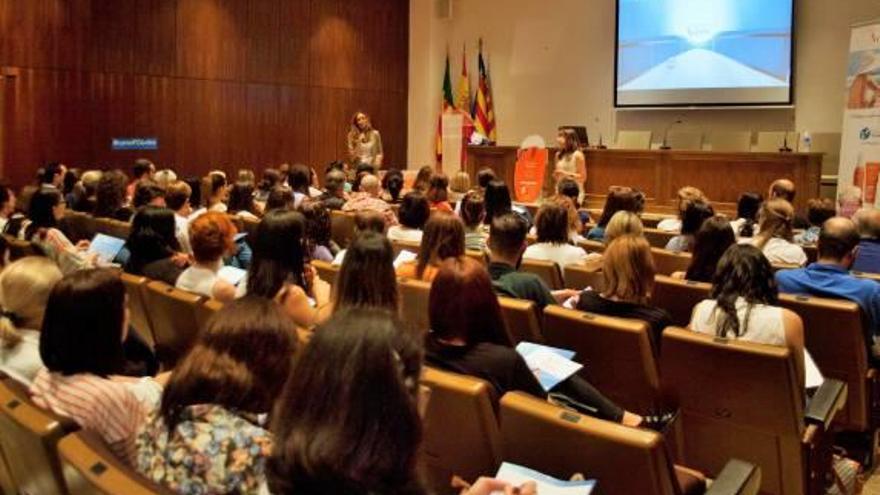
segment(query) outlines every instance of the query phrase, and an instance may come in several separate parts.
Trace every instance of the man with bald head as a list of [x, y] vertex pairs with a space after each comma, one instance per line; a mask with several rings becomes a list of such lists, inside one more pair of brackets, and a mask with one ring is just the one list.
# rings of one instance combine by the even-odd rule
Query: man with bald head
[[361, 179], [359, 191], [351, 193], [349, 198], [342, 207], [342, 211], [350, 212], [369, 211], [375, 211], [383, 214], [386, 222], [386, 226], [390, 227], [398, 224], [396, 216], [388, 203], [381, 199], [381, 185], [379, 180], [375, 175], [367, 174]]
[[[796, 189], [795, 185], [791, 180], [785, 179], [779, 179], [771, 183], [768, 193], [768, 200], [776, 198], [784, 199], [793, 205], [796, 194]], [[805, 229], [810, 227], [808, 220], [796, 212], [793, 221], [793, 227], [797, 229]]]
[[[860, 239], [855, 223], [845, 217], [834, 217], [823, 223], [818, 242], [818, 261], [805, 268], [793, 270], [781, 270], [775, 275], [781, 292], [828, 298], [845, 299], [855, 302], [860, 306], [867, 318], [872, 340], [877, 340], [880, 329], [880, 284], [870, 280], [857, 278], [851, 275], [849, 271], [857, 254], [857, 249]], [[868, 341], [869, 348], [874, 348], [873, 341]], [[879, 352], [872, 352], [876, 356], [880, 356]]]
[[859, 244], [855, 260], [852, 269], [856, 271], [872, 273], [880, 273], [880, 210], [872, 209], [864, 209], [857, 212], [853, 218], [856, 224], [861, 240]]

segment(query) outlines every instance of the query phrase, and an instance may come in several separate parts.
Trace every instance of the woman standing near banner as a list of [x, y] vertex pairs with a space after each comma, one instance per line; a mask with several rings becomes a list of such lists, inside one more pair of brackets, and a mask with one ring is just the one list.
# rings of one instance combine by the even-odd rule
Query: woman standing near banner
[[557, 138], [558, 150], [556, 154], [556, 162], [553, 176], [556, 183], [565, 178], [570, 178], [576, 181], [583, 193], [587, 176], [585, 162], [585, 156], [579, 149], [577, 136], [573, 129], [564, 128], [559, 130]]
[[381, 166], [384, 158], [380, 133], [372, 127], [369, 116], [362, 112], [356, 112], [351, 120], [351, 129], [348, 135], [348, 146], [349, 156], [353, 166], [362, 163], [377, 166]]

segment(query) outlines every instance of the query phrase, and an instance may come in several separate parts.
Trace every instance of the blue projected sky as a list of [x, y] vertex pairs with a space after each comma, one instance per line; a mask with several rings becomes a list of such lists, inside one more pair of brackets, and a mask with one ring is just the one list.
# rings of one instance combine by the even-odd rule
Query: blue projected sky
[[619, 38], [621, 43], [632, 41], [670, 36], [674, 36], [692, 40], [705, 41], [720, 33], [732, 31], [791, 31], [792, 0], [619, 0]]

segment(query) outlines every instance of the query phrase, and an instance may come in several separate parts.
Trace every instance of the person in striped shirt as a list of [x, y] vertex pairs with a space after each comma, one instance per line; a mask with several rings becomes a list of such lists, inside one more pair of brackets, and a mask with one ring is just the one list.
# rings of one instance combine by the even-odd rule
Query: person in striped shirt
[[122, 342], [126, 338], [129, 320], [124, 286], [117, 274], [108, 269], [90, 269], [76, 272], [67, 276], [56, 284], [49, 296], [40, 337], [40, 355], [45, 367], [38, 372], [30, 388], [30, 394], [37, 405], [59, 415], [72, 419], [82, 428], [98, 433], [118, 457], [132, 464], [135, 456], [134, 442], [136, 432], [148, 412], [156, 406], [161, 395], [161, 384], [150, 378], [137, 379], [119, 376], [123, 369], [125, 360]]

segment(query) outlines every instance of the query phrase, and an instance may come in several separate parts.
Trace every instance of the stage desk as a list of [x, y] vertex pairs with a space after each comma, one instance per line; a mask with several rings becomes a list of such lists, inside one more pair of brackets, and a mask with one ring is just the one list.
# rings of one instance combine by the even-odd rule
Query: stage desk
[[[706, 151], [589, 149], [585, 152], [587, 173], [586, 192], [591, 205], [602, 204], [610, 186], [621, 185], [634, 187], [644, 192], [648, 199], [648, 205], [658, 211], [666, 211], [674, 205], [677, 189], [687, 185], [699, 188], [722, 210], [734, 209], [740, 194], [747, 191], [755, 191], [765, 195], [771, 182], [780, 178], [792, 179], [797, 189], [795, 207], [804, 211], [808, 199], [819, 196], [823, 153], [712, 152]], [[477, 170], [483, 167], [490, 167], [511, 186], [513, 182], [518, 147], [508, 146], [467, 146], [466, 171], [474, 178]], [[551, 149], [545, 180], [545, 195], [552, 194], [553, 149]]]

